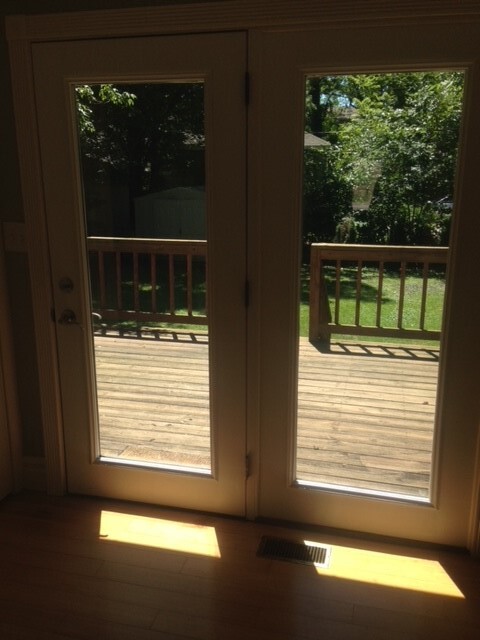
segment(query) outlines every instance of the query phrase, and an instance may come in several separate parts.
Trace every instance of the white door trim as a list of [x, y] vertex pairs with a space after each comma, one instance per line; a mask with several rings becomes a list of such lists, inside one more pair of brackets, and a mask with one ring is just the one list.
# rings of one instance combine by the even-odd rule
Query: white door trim
[[[478, 240], [477, 193], [474, 171], [480, 160], [478, 145], [480, 133], [474, 105], [478, 103], [480, 89], [478, 24], [420, 27], [393, 27], [380, 31], [370, 28], [359, 30], [343, 28], [336, 33], [323, 30], [286, 30], [282, 32], [259, 30], [251, 46], [256, 46], [254, 77], [261, 73], [260, 104], [250, 124], [259, 143], [256, 153], [262, 157], [261, 181], [263, 185], [253, 209], [262, 226], [263, 256], [271, 249], [268, 239], [274, 236], [276, 244], [282, 247], [282, 260], [274, 263], [267, 255], [259, 267], [265, 271], [259, 281], [273, 283], [261, 296], [264, 305], [259, 350], [262, 376], [260, 415], [268, 418], [263, 426], [259, 502], [262, 516], [305, 520], [319, 524], [459, 545], [470, 545], [468, 528], [471, 509], [473, 460], [478, 432], [479, 410], [477, 399], [480, 350], [476, 339], [480, 305], [466, 293], [474, 289], [475, 259]], [[298, 263], [298, 224], [301, 208], [301, 152], [303, 101], [303, 77], [311, 72], [320, 74], [412, 70], [422, 68], [466, 68], [467, 84], [459, 176], [458, 207], [455, 225], [447, 307], [451, 312], [447, 328], [448, 344], [444, 344], [439, 399], [442, 408], [439, 455], [443, 455], [438, 474], [438, 496], [433, 507], [412, 508], [394, 507], [392, 502], [384, 503], [380, 511], [373, 501], [369, 510], [363, 508], [367, 502], [344, 494], [306, 491], [291, 485], [292, 474], [288, 464], [292, 458], [291, 434], [295, 409], [293, 370], [295, 362], [294, 348], [297, 320], [292, 314], [292, 302], [299, 295], [292, 277]], [[270, 103], [280, 106], [268, 112], [264, 107]], [[404, 513], [409, 509], [412, 517], [409, 521]], [[281, 281], [281, 292], [273, 285]], [[415, 522], [416, 530], [408, 529]]]
[[47, 491], [52, 494], [63, 494], [66, 489], [66, 483], [60, 398], [55, 333], [55, 326], [51, 319], [51, 311], [53, 307], [49, 257], [45, 219], [42, 176], [41, 171], [34, 94], [31, 72], [32, 66], [29, 40], [15, 40], [10, 43], [13, 98], [16, 115], [17, 137], [25, 220], [26, 244], [29, 261], [36, 342], [45, 455], [46, 483]]
[[31, 42], [39, 41], [79, 39], [177, 33], [208, 32], [257, 28], [269, 28], [328, 26], [337, 27], [341, 25], [363, 26], [367, 24], [382, 26], [394, 23], [450, 22], [454, 20], [471, 20], [480, 17], [480, 6], [478, 0], [424, 0], [398, 0], [394, 3], [388, 1], [364, 0], [360, 3], [356, 0], [305, 0], [224, 0], [220, 2], [198, 2], [187, 4], [111, 10], [12, 16], [7, 18], [7, 36], [9, 40], [24, 39]]
[[[74, 310], [79, 323], [74, 327], [57, 322], [58, 357], [63, 405], [64, 432], [68, 487], [70, 491], [240, 515], [245, 511], [245, 310], [243, 293], [246, 260], [245, 231], [246, 112], [243, 91], [246, 56], [246, 35], [242, 32], [215, 34], [178, 35], [167, 37], [36, 43], [32, 46], [34, 80], [45, 192], [46, 213], [56, 313], [58, 319], [67, 306]], [[212, 456], [211, 473], [193, 473], [146, 469], [134, 464], [114, 464], [95, 442], [100, 438], [94, 427], [105, 428], [100, 401], [98, 420], [96, 403], [95, 362], [90, 321], [90, 302], [83, 217], [81, 169], [76, 148], [73, 97], [73, 86], [86, 82], [156, 83], [178, 78], [183, 84], [202, 80], [206, 145], [205, 161], [208, 259], [209, 375], [205, 371], [204, 383], [209, 381], [210, 431]], [[66, 293], [57, 285], [67, 275], [75, 284], [74, 290]]]

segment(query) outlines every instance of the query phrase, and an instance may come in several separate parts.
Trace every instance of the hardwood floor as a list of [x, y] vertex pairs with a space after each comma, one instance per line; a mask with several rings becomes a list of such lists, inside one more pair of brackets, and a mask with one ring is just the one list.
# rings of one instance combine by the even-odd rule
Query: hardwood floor
[[[5, 640], [245, 640], [477, 640], [480, 626], [480, 563], [459, 552], [364, 540], [325, 532], [306, 531], [232, 519], [83, 497], [48, 497], [42, 494], [23, 494], [0, 501], [0, 639]], [[275, 535], [298, 541], [307, 539], [331, 545], [330, 565], [324, 569], [257, 557], [257, 549], [262, 535]]]
[[[301, 480], [424, 497], [428, 497], [432, 451], [438, 367], [438, 351], [425, 349], [361, 346], [353, 344], [334, 345], [330, 353], [323, 353], [305, 339], [300, 344], [299, 367], [297, 444], [297, 478]], [[102, 455], [107, 456], [210, 469], [210, 452], [208, 364], [208, 338], [203, 334], [147, 335], [143, 339], [95, 336]]]

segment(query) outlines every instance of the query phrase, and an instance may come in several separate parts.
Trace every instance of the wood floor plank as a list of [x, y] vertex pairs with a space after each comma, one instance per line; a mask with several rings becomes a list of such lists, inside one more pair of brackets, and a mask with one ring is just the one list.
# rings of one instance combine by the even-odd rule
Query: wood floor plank
[[[14, 495], [0, 503], [0, 637], [4, 640], [201, 640], [353, 640], [477, 640], [480, 621], [480, 581], [477, 562], [465, 554], [434, 547], [424, 548], [330, 532], [243, 521], [238, 519], [93, 498], [48, 496], [39, 493]], [[101, 519], [105, 512], [120, 514], [133, 524], [136, 518], [150, 518], [159, 523], [213, 527], [221, 556], [213, 558], [199, 554], [195, 549], [179, 551], [145, 546], [145, 542], [120, 543], [102, 538]], [[257, 548], [262, 535], [275, 535], [299, 541], [311, 539], [331, 546], [331, 560], [325, 569], [257, 557]]]

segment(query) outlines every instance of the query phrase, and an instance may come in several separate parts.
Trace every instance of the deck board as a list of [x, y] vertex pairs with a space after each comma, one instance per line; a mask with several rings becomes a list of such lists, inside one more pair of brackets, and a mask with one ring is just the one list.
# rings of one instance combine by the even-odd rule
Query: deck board
[[[323, 353], [305, 339], [300, 343], [298, 397], [297, 452], [297, 479], [301, 481], [426, 497], [429, 489], [438, 369], [438, 352], [432, 349], [383, 347], [341, 344], [332, 346], [330, 353]], [[110, 336], [95, 336], [95, 348], [102, 456], [150, 462], [210, 468], [210, 452], [208, 361], [208, 341], [206, 335], [182, 335], [148, 336], [141, 339]]]

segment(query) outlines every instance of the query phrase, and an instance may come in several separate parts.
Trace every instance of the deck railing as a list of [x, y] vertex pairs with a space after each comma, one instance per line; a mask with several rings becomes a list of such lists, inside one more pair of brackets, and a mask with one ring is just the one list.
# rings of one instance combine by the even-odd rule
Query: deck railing
[[101, 315], [103, 321], [131, 321], [136, 323], [149, 322], [162, 322], [206, 325], [206, 272], [207, 242], [202, 240], [164, 240], [121, 238], [89, 237], [86, 242], [89, 255], [93, 306], [93, 311]]
[[[422, 247], [355, 245], [316, 243], [311, 245], [310, 275], [310, 293], [309, 337], [311, 341], [317, 341], [329, 346], [332, 333], [346, 335], [440, 340], [440, 330], [426, 329], [427, 299], [429, 280], [432, 275], [432, 268], [445, 269], [448, 257], [448, 247]], [[364, 269], [368, 269], [375, 274], [376, 282], [375, 306], [376, 304], [375, 322], [373, 326], [362, 324], [361, 318], [362, 300], [362, 281]], [[395, 326], [386, 326], [382, 318], [384, 290], [384, 278], [387, 273], [398, 275], [398, 296]], [[421, 280], [417, 303], [419, 309], [417, 326], [406, 326], [405, 317], [406, 306], [412, 303], [410, 291], [406, 301], [406, 278], [408, 269], [414, 269]], [[342, 289], [342, 278], [349, 269], [349, 277], [353, 279], [354, 317], [352, 322], [342, 324], [340, 317]]]
[[[311, 247], [309, 301], [309, 340], [330, 344], [331, 333], [361, 336], [411, 338], [435, 340], [440, 339], [440, 330], [426, 328], [428, 286], [433, 268], [444, 268], [448, 258], [448, 247], [408, 247], [314, 243]], [[90, 263], [93, 309], [106, 322], [161, 322], [203, 325], [208, 325], [206, 293], [207, 243], [203, 240], [164, 240], [121, 238], [89, 237], [87, 241]], [[404, 313], [411, 300], [406, 301], [406, 279], [408, 271], [413, 268], [420, 277], [418, 326], [405, 326]], [[398, 296], [395, 326], [385, 326], [383, 319], [384, 276], [388, 273], [398, 275]], [[369, 271], [369, 287], [373, 272], [376, 278], [375, 325], [365, 325], [362, 321], [364, 269]], [[341, 322], [342, 281], [348, 269], [350, 283], [354, 282], [354, 322]]]

